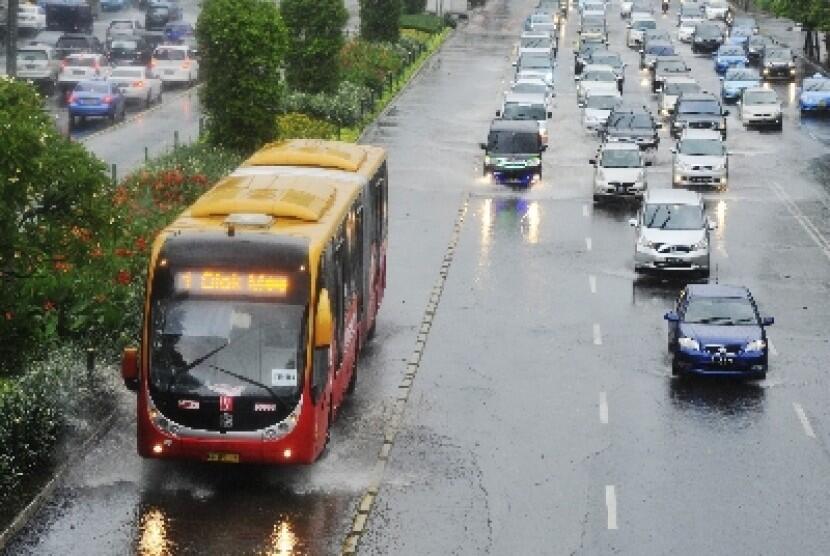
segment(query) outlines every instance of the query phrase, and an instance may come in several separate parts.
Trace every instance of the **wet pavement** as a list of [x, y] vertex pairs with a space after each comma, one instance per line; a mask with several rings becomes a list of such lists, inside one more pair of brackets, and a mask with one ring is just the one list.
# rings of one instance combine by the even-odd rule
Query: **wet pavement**
[[[374, 339], [361, 362], [358, 387], [335, 424], [330, 452], [314, 466], [297, 468], [223, 467], [141, 461], [135, 453], [134, 398], [123, 392], [123, 408], [113, 429], [73, 472], [6, 552], [10, 554], [336, 554], [349, 533], [358, 504], [375, 479], [373, 471], [421, 327], [425, 309], [448, 252], [452, 260], [393, 447], [359, 546], [360, 554], [826, 554], [830, 479], [830, 410], [825, 402], [830, 276], [830, 220], [828, 119], [801, 121], [789, 85], [774, 85], [787, 104], [783, 134], [745, 130], [729, 115], [730, 185], [726, 191], [706, 194], [709, 214], [719, 225], [713, 236], [713, 280], [748, 285], [766, 313], [773, 315], [770, 378], [756, 383], [674, 380], [670, 374], [663, 317], [683, 283], [638, 279], [632, 270], [633, 233], [627, 224], [635, 209], [592, 206], [590, 158], [598, 142], [582, 130], [576, 102], [571, 48], [576, 17], [569, 18], [560, 53], [549, 150], [544, 156], [544, 181], [528, 190], [512, 190], [482, 182], [479, 147], [510, 76], [510, 51], [533, 1], [492, 0], [457, 31], [365, 139], [388, 148], [390, 161], [390, 231], [388, 287]], [[633, 52], [623, 46], [624, 25], [615, 2], [609, 7], [610, 43], [628, 61], [625, 98], [655, 106]], [[663, 129], [656, 165], [649, 172], [650, 188], [670, 187], [670, 139]], [[705, 89], [719, 90], [710, 58], [693, 58], [686, 45], [679, 47]], [[447, 251], [458, 223], [458, 244]], [[674, 17], [663, 17], [659, 26], [673, 25]]]

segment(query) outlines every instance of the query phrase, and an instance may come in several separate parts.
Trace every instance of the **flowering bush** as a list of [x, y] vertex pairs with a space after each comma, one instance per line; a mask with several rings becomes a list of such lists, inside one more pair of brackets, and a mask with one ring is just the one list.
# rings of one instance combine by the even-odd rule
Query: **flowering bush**
[[406, 53], [405, 49], [394, 43], [374, 43], [360, 39], [349, 41], [340, 53], [341, 72], [344, 80], [367, 87], [378, 93], [382, 92], [384, 86], [389, 76], [398, 75], [404, 67]]
[[[344, 80], [338, 87], [336, 93], [332, 94], [321, 93], [317, 94], [310, 94], [298, 92], [293, 92], [286, 95], [283, 100], [283, 111], [287, 113], [302, 113], [319, 120], [324, 120], [342, 126], [353, 126], [360, 122], [365, 114], [371, 107], [372, 91], [367, 87]], [[280, 136], [284, 137], [293, 135], [287, 135], [280, 127]]]
[[280, 131], [280, 137], [285, 139], [298, 138], [332, 139], [336, 137], [337, 133], [337, 127], [326, 121], [311, 117], [305, 114], [292, 112], [278, 117], [278, 127]]

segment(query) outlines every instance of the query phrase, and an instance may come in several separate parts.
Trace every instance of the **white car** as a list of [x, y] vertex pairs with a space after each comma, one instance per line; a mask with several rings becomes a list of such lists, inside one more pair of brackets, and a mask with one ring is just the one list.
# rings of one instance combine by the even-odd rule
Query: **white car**
[[76, 84], [82, 81], [98, 78], [107, 78], [111, 71], [106, 58], [103, 54], [83, 53], [77, 54], [71, 54], [63, 60], [58, 76], [57, 85], [62, 95], [65, 95], [74, 88]]
[[783, 127], [782, 105], [775, 90], [759, 87], [745, 89], [739, 101], [738, 116], [745, 127], [754, 126], [771, 126], [779, 130]]
[[557, 50], [557, 46], [556, 42], [551, 34], [546, 32], [534, 32], [528, 31], [521, 35], [518, 47], [518, 54], [528, 49], [548, 49], [552, 55], [556, 56]]
[[542, 79], [549, 87], [553, 88], [553, 82], [554, 62], [550, 52], [543, 49], [537, 49], [533, 51], [526, 50], [520, 53], [519, 57], [516, 64], [517, 71], [516, 78], [523, 77], [536, 77]]
[[620, 14], [622, 18], [630, 17], [631, 13], [631, 9], [633, 4], [633, 0], [622, 0], [620, 4]]
[[604, 128], [612, 110], [622, 105], [622, 97], [618, 91], [602, 90], [590, 91], [586, 94], [582, 109], [582, 124], [585, 129], [598, 132]]
[[666, 77], [658, 98], [658, 104], [659, 112], [662, 116], [667, 117], [673, 112], [678, 98], [682, 93], [698, 93], [703, 90], [696, 80], [686, 75], [672, 76]]
[[642, 153], [637, 145], [633, 143], [618, 142], [604, 143], [599, 149], [596, 158], [589, 161], [595, 167], [593, 185], [593, 199], [595, 203], [611, 198], [641, 198], [647, 189], [647, 179], [645, 167], [652, 164], [645, 160]]
[[187, 45], [164, 45], [156, 48], [151, 61], [151, 67], [155, 75], [159, 77], [164, 85], [171, 83], [183, 83], [190, 86], [198, 79], [199, 64], [193, 52]]
[[706, 218], [702, 196], [698, 193], [686, 190], [664, 189], [653, 189], [646, 192], [638, 217], [630, 220], [629, 224], [635, 228], [635, 271], [639, 273], [654, 272], [680, 272], [697, 273], [707, 277], [710, 272], [709, 231], [715, 228], [715, 223]]
[[504, 120], [534, 120], [538, 123], [539, 135], [542, 145], [548, 144], [548, 136], [547, 119], [551, 117], [547, 104], [547, 97], [543, 94], [513, 93], [508, 93], [505, 96], [501, 110], [496, 112], [496, 116]]
[[120, 66], [113, 69], [109, 77], [109, 81], [118, 85], [125, 97], [127, 101], [135, 101], [146, 107], [155, 102], [160, 102], [162, 98], [162, 84], [160, 80], [143, 66]]
[[612, 91], [619, 92], [618, 87], [617, 75], [611, 66], [603, 65], [586, 65], [583, 69], [581, 75], [574, 77], [578, 81], [577, 92], [577, 100], [580, 107], [584, 104], [586, 95], [590, 92], [601, 91]]
[[637, 13], [631, 15], [631, 22], [627, 25], [626, 43], [628, 47], [633, 48], [641, 46], [643, 41], [643, 34], [646, 29], [656, 29], [657, 27], [656, 21], [652, 15]]
[[704, 14], [706, 19], [711, 20], [726, 20], [729, 12], [729, 5], [726, 0], [706, 0], [704, 7]]
[[514, 80], [509, 89], [506, 93], [536, 94], [545, 96], [546, 101], [546, 105], [549, 106], [553, 95], [550, 89], [542, 79], [538, 78], [523, 78]]
[[60, 65], [55, 55], [54, 49], [50, 46], [46, 45], [31, 45], [18, 48], [17, 69], [17, 77], [21, 79], [31, 81], [38, 85], [44, 90], [49, 93], [53, 92], [55, 87], [58, 71]]
[[677, 37], [680, 42], [691, 43], [694, 34], [695, 26], [699, 23], [703, 21], [703, 18], [699, 15], [690, 16], [682, 15], [678, 26]]
[[672, 180], [673, 186], [699, 186], [706, 185], [721, 188], [727, 186], [729, 170], [728, 151], [719, 131], [708, 129], [685, 129], [673, 150]]
[[37, 32], [41, 31], [46, 28], [46, 14], [44, 8], [40, 6], [21, 2], [18, 7], [18, 28], [21, 30], [27, 30]]

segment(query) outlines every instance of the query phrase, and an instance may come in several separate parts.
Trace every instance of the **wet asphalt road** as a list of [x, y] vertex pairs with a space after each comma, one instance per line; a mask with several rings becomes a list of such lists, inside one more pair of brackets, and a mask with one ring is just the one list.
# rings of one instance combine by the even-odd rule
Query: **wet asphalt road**
[[[826, 554], [830, 530], [826, 492], [830, 489], [830, 411], [825, 404], [830, 274], [830, 162], [827, 119], [803, 124], [790, 103], [782, 134], [743, 130], [733, 115], [729, 116], [730, 188], [707, 196], [708, 210], [719, 225], [713, 237], [713, 259], [720, 282], [749, 285], [765, 312], [776, 317], [769, 379], [756, 384], [671, 379], [662, 317], [683, 284], [636, 280], [632, 268], [633, 234], [626, 222], [634, 210], [592, 207], [590, 158], [597, 140], [582, 131], [576, 106], [571, 47], [576, 17], [568, 21], [556, 77], [557, 89], [543, 183], [523, 192], [481, 183], [479, 149], [510, 74], [510, 51], [532, 1], [493, 0], [453, 36], [365, 140], [388, 147], [391, 173], [389, 283], [375, 338], [361, 363], [358, 389], [335, 425], [331, 451], [313, 467], [283, 469], [222, 467], [140, 461], [134, 452], [134, 399], [126, 392], [115, 427], [81, 463], [8, 550], [8, 554], [335, 554], [351, 527], [355, 508], [371, 482], [378, 452], [460, 209], [466, 207], [459, 239], [398, 434], [359, 548], [361, 554]], [[628, 60], [625, 96], [655, 106], [631, 51], [625, 50], [617, 3], [609, 7], [610, 41]], [[670, 140], [663, 130], [656, 166], [649, 170], [650, 188], [669, 187]], [[697, 79], [712, 91], [718, 88], [710, 59], [695, 58], [682, 46]], [[141, 134], [166, 130], [152, 120]], [[788, 85], [775, 87], [792, 104]]]

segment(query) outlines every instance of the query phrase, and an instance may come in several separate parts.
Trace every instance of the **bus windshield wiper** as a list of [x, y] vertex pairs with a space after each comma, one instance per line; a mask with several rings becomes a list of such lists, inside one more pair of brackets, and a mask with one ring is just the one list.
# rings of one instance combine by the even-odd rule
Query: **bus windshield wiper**
[[272, 388], [258, 381], [249, 378], [241, 374], [233, 372], [213, 364], [209, 364], [208, 366], [216, 370], [226, 374], [244, 382], [246, 382], [252, 385], [267, 391], [271, 398], [281, 406], [283, 410], [289, 409], [284, 401], [276, 395]]

